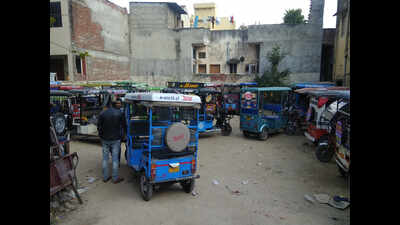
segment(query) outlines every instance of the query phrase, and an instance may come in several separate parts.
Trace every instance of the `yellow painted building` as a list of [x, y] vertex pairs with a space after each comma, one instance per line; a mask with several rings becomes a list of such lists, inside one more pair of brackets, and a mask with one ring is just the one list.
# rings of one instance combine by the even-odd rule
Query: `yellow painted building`
[[197, 18], [197, 27], [201, 27], [206, 28], [212, 30], [228, 30], [235, 29], [236, 27], [236, 23], [233, 17], [217, 17], [216, 10], [216, 4], [214, 3], [200, 3], [198, 4], [194, 4], [194, 14], [191, 18], [191, 27], [196, 27], [196, 16]]
[[338, 4], [336, 16], [337, 16], [336, 30], [335, 45], [334, 54], [333, 77], [334, 81], [342, 83], [343, 86], [350, 86], [350, 0], [338, 0]]

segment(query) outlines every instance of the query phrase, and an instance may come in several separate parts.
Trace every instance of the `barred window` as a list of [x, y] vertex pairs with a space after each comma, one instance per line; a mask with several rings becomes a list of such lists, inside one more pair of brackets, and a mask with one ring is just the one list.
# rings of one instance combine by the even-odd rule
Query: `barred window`
[[199, 52], [199, 58], [206, 58], [206, 53], [204, 52]]
[[61, 8], [61, 2], [50, 2], [50, 17], [54, 18], [55, 20], [55, 21], [52, 25], [51, 23], [51, 27], [62, 27], [62, 23]]

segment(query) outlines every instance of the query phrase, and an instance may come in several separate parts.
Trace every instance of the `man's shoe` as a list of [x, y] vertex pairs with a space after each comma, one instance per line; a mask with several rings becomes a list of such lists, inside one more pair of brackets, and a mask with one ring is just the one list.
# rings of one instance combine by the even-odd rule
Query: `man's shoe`
[[110, 177], [106, 179], [103, 179], [103, 182], [106, 183], [112, 178]]
[[118, 178], [116, 178], [118, 179], [112, 182], [115, 184], [116, 184], [121, 182], [125, 179], [120, 177]]

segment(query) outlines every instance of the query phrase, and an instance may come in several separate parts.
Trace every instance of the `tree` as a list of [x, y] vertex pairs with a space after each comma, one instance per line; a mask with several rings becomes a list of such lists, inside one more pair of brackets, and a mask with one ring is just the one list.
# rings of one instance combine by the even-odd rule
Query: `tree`
[[279, 63], [282, 61], [287, 54], [285, 53], [281, 53], [280, 48], [279, 46], [274, 46], [272, 50], [273, 51], [268, 52], [267, 54], [267, 58], [270, 63], [271, 63], [271, 67], [270, 69], [265, 71], [261, 77], [256, 76], [254, 81], [257, 82], [258, 86], [263, 87], [283, 86], [287, 86], [286, 83], [288, 77], [290, 73], [290, 69], [285, 69], [284, 71], [280, 72], [278, 70]]
[[286, 11], [283, 18], [284, 24], [296, 25], [297, 24], [304, 24], [308, 21], [306, 20], [305, 20], [303, 15], [302, 14], [302, 10], [300, 9], [288, 9], [290, 10], [286, 10]]
[[53, 25], [56, 21], [56, 19], [54, 17], [50, 16], [50, 27], [54, 26]]

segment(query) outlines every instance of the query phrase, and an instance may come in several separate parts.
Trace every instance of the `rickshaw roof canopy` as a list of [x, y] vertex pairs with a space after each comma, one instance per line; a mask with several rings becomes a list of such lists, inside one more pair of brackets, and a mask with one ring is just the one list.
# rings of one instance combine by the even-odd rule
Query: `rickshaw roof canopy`
[[50, 90], [50, 96], [71, 96], [72, 94], [70, 92], [61, 90]]
[[336, 85], [332, 82], [304, 82], [302, 83], [296, 83], [292, 84], [292, 87], [295, 88], [310, 88], [327, 87], [331, 87]]
[[291, 91], [292, 89], [288, 87], [250, 87], [246, 88], [243, 88], [242, 91]]
[[75, 94], [87, 95], [88, 94], [108, 94], [110, 93], [106, 90], [90, 89], [75, 89], [73, 90], [69, 90], [70, 93]]
[[309, 91], [308, 93], [309, 95], [318, 96], [330, 96], [341, 97], [342, 93], [341, 93], [337, 90], [312, 90], [314, 91]]
[[328, 91], [339, 90], [349, 90], [349, 88], [347, 87], [340, 87], [336, 86], [333, 86], [329, 87], [318, 87], [310, 88], [312, 87], [307, 88], [303, 88], [295, 90], [294, 91], [294, 92], [303, 94], [307, 93], [311, 93], [313, 91], [326, 91], [330, 90]]
[[220, 92], [222, 91], [218, 90], [211, 88], [200, 88], [199, 91], [199, 93], [222, 93]]
[[338, 96], [346, 99], [350, 99], [350, 90], [334, 90], [334, 92], [336, 92]]
[[201, 100], [199, 96], [193, 95], [189, 95], [170, 93], [129, 93], [125, 95], [125, 97], [124, 101], [138, 101], [159, 102], [164, 102], [179, 103], [183, 103], [200, 104]]

